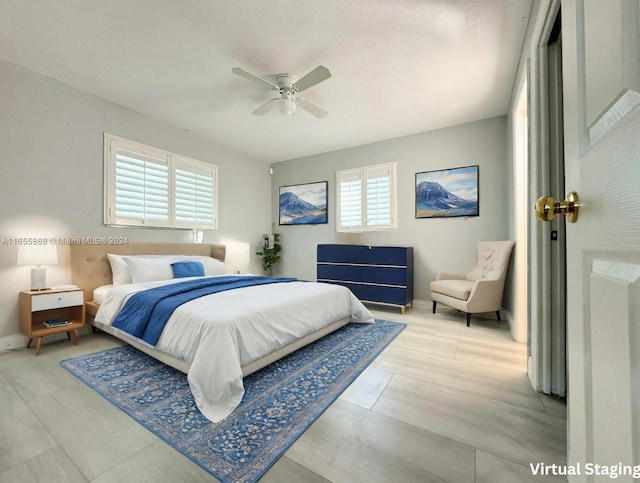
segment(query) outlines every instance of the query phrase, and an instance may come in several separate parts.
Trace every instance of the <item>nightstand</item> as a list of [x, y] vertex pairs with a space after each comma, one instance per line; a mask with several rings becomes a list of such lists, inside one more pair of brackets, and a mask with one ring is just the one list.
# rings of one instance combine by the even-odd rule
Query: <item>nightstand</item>
[[[85, 325], [84, 291], [82, 289], [58, 291], [49, 289], [38, 291], [22, 291], [19, 295], [19, 316], [20, 330], [30, 338], [26, 348], [30, 348], [33, 338], [37, 337], [35, 356], [39, 354], [43, 337], [66, 332], [71, 340], [78, 344], [77, 337], [75, 331]], [[71, 321], [70, 325], [49, 328], [45, 327], [44, 322], [51, 319], [67, 319]]]

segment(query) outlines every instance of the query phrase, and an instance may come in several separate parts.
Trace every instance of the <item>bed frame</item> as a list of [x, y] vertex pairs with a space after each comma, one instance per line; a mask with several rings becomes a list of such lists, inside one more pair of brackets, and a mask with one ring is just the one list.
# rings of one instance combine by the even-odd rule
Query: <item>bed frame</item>
[[[132, 243], [124, 245], [69, 245], [69, 256], [71, 271], [71, 282], [84, 290], [86, 313], [93, 326], [122, 340], [160, 361], [185, 373], [189, 371], [189, 364], [185, 361], [159, 351], [121, 332], [101, 323], [95, 321], [94, 317], [99, 307], [93, 300], [93, 291], [98, 287], [112, 283], [112, 274], [107, 253], [122, 255], [194, 255], [209, 256], [224, 261], [225, 257], [225, 246], [214, 244], [152, 243]], [[322, 329], [297, 340], [270, 354], [247, 365], [242, 367], [243, 377], [264, 367], [298, 349], [345, 325], [350, 321], [350, 317], [336, 321]]]

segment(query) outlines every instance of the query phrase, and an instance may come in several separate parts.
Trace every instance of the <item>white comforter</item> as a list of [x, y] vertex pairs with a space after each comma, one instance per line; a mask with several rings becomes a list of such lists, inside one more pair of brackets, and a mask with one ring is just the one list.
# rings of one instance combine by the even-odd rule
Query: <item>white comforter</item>
[[[372, 315], [348, 289], [332, 284], [305, 282], [287, 282], [236, 289], [202, 297], [186, 303], [176, 309], [166, 325], [155, 348], [189, 363], [188, 381], [198, 407], [204, 416], [216, 423], [228, 416], [241, 401], [244, 393], [241, 366], [248, 364], [308, 334], [318, 330], [337, 320], [350, 316], [352, 322], [374, 322]], [[145, 289], [188, 279], [121, 285], [111, 289], [97, 312], [95, 321], [110, 325], [128, 297], [134, 293]]]

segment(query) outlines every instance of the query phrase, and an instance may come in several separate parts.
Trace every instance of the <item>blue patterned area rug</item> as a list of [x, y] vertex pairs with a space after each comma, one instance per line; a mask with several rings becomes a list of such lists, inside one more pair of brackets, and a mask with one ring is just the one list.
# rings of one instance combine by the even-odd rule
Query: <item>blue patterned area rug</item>
[[245, 393], [243, 401], [229, 417], [218, 423], [213, 423], [200, 414], [190, 391], [186, 375], [152, 358], [130, 346], [124, 346], [61, 361], [62, 366], [137, 421], [223, 482], [252, 482], [260, 478], [296, 440], [330, 405], [407, 325], [377, 319], [375, 324], [350, 324], [295, 352], [244, 379]]

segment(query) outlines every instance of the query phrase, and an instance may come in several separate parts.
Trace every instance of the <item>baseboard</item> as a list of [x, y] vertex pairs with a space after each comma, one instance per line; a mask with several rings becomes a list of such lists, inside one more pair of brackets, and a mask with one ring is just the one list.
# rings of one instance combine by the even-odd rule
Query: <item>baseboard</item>
[[[15, 350], [22, 350], [26, 348], [28, 337], [22, 334], [16, 334], [0, 338], [0, 354], [3, 353]], [[53, 334], [43, 339], [43, 344], [60, 340], [67, 339], [67, 334], [63, 332], [61, 333]], [[86, 326], [76, 331], [77, 335], [82, 335], [90, 332], [90, 327]], [[33, 348], [35, 344], [31, 346]]]
[[515, 340], [514, 333], [515, 335], [516, 324], [515, 320], [509, 311], [504, 309], [501, 309], [501, 315], [504, 314], [502, 319], [508, 322], [511, 335], [514, 340]]
[[412, 304], [413, 307], [420, 309], [431, 309], [432, 307], [432, 302], [428, 300], [414, 300]]
[[10, 336], [0, 337], [0, 353], [9, 352], [7, 351], [25, 349], [27, 342], [27, 337], [21, 334], [15, 334]]

